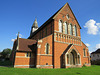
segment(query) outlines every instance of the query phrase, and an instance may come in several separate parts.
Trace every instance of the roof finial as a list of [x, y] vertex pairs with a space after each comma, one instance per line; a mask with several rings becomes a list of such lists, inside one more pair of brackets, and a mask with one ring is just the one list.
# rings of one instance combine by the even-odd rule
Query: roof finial
[[19, 33], [18, 31], [17, 40], [17, 51], [19, 48]]
[[21, 32], [18, 32], [17, 38], [19, 38], [19, 33]]

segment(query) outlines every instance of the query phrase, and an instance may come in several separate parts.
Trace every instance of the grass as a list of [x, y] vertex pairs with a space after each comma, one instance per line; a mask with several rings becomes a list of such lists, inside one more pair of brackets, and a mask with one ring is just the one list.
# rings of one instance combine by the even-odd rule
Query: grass
[[61, 69], [43, 69], [29, 68], [15, 68], [9, 67], [11, 68], [7, 67], [0, 67], [0, 75], [100, 75], [100, 66], [97, 66], [96, 65], [89, 67], [75, 68]]

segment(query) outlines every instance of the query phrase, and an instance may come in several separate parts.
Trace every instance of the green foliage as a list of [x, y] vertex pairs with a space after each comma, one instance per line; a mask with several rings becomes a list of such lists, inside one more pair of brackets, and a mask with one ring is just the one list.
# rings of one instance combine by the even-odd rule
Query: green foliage
[[79, 68], [75, 68], [61, 69], [43, 69], [29, 68], [12, 68], [4, 67], [0, 67], [0, 75], [100, 75], [100, 66], [92, 66], [90, 67], [85, 67]]
[[5, 60], [7, 61], [0, 61], [0, 66], [12, 66], [12, 62], [9, 60]]
[[6, 49], [4, 49], [1, 53], [2, 57], [5, 58], [9, 58], [12, 50], [8, 48]]

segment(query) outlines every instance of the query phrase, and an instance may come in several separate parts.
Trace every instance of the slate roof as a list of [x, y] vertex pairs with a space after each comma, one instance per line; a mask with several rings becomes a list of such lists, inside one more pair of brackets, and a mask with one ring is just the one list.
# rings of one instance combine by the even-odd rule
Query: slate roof
[[23, 51], [32, 52], [36, 51], [37, 45], [36, 46], [37, 41], [35, 40], [27, 39], [19, 38], [19, 49], [16, 51]]
[[94, 52], [90, 53], [93, 54], [100, 54], [100, 48], [98, 49]]

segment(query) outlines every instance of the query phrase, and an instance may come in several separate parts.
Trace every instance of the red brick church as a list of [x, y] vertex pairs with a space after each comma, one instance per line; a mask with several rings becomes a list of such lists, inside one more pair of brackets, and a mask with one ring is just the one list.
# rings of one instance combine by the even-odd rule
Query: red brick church
[[30, 36], [29, 35], [28, 39], [19, 38], [19, 33], [17, 39], [14, 41], [13, 50], [11, 55], [11, 59], [13, 63], [14, 67], [19, 68], [27, 68], [31, 67], [40, 68], [60, 68], [77, 67], [82, 67], [83, 65], [90, 66], [90, 58], [88, 48], [81, 40], [80, 30], [81, 28], [77, 20], [68, 3], [67, 3], [60, 9], [51, 17], [42, 25], [38, 28], [37, 20], [35, 18], [35, 20], [32, 26]]

